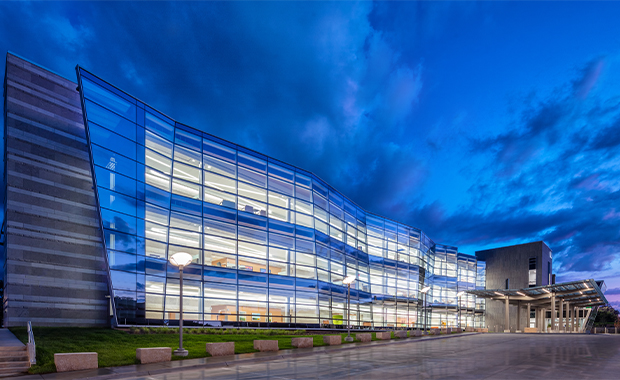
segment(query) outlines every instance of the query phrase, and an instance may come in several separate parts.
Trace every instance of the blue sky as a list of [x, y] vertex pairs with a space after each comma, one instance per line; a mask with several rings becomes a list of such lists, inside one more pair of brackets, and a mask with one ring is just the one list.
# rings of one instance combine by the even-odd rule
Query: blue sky
[[434, 241], [459, 246], [461, 252], [473, 254], [475, 250], [542, 239], [554, 250], [554, 266], [560, 281], [590, 277], [607, 280], [609, 299], [620, 307], [620, 30], [618, 2], [553, 2], [196, 2], [187, 3], [139, 2], [0, 3], [0, 51], [12, 51], [74, 80], [77, 63], [182, 122], [316, 173], [367, 210], [422, 228]]

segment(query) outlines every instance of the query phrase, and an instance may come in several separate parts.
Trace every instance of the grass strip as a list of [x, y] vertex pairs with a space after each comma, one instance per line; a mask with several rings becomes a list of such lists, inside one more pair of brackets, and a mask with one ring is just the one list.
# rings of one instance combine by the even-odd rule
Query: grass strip
[[[31, 367], [29, 372], [33, 374], [56, 372], [53, 354], [58, 353], [87, 352], [98, 352], [98, 367], [106, 367], [138, 364], [135, 355], [136, 348], [160, 347], [171, 347], [174, 351], [178, 346], [179, 337], [177, 328], [150, 328], [128, 331], [100, 328], [44, 327], [34, 327], [37, 364]], [[189, 351], [189, 356], [182, 358], [172, 356], [174, 361], [189, 358], [198, 358], [211, 356], [206, 351], [205, 344], [212, 342], [235, 342], [235, 354], [259, 352], [253, 348], [253, 340], [279, 340], [279, 349], [292, 349], [291, 339], [295, 337], [314, 337], [314, 347], [324, 346], [322, 335], [315, 335], [307, 334], [302, 330], [291, 331], [287, 330], [268, 330], [234, 329], [224, 331], [215, 329], [186, 329], [183, 334], [184, 348]], [[28, 338], [26, 328], [9, 328], [25, 344]], [[325, 335], [341, 335], [343, 344], [346, 333]], [[373, 341], [376, 338], [373, 332]]]

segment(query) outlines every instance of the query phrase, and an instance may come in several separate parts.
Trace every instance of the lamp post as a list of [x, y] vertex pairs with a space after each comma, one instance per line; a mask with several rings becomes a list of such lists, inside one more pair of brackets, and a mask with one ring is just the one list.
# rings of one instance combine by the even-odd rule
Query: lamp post
[[192, 257], [189, 253], [183, 252], [177, 252], [169, 258], [170, 263], [178, 267], [180, 272], [180, 309], [179, 332], [179, 348], [172, 353], [176, 356], [188, 356], [188, 351], [183, 348], [183, 268], [188, 265], [192, 262]]
[[345, 337], [345, 341], [348, 342], [352, 342], [355, 340], [351, 337], [350, 332], [350, 326], [351, 328], [350, 321], [350, 288], [352, 283], [356, 280], [355, 276], [350, 275], [346, 277], [342, 280], [343, 284], [347, 285], [348, 289], [347, 304], [347, 331], [348, 329], [347, 337]]
[[426, 333], [427, 325], [427, 309], [426, 311], [427, 305], [427, 295], [428, 291], [432, 288], [429, 286], [427, 286], [423, 288], [420, 292], [424, 294], [424, 302], [423, 306], [424, 312], [424, 330]]
[[461, 291], [457, 293], [458, 309], [458, 328], [461, 328], [461, 304], [460, 302], [462, 294], [463, 296], [466, 292], [465, 291]]

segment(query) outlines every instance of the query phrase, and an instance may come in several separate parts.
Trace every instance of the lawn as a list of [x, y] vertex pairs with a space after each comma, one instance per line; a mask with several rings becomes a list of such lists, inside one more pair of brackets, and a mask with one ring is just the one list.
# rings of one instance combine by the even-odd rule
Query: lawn
[[[34, 335], [36, 344], [37, 364], [30, 368], [30, 373], [47, 373], [56, 371], [53, 357], [53, 353], [88, 352], [98, 352], [98, 367], [105, 367], [138, 364], [135, 355], [136, 348], [157, 347], [171, 347], [174, 351], [178, 346], [178, 329], [147, 329], [147, 333], [135, 333], [111, 329], [95, 328], [34, 327]], [[280, 349], [292, 349], [291, 338], [296, 337], [314, 337], [314, 346], [324, 346], [321, 335], [307, 335], [303, 331], [271, 330], [233, 330], [223, 334], [210, 329], [199, 330], [183, 334], [184, 348], [190, 352], [188, 358], [197, 358], [211, 356], [206, 353], [205, 343], [212, 342], [235, 342], [235, 354], [258, 352], [253, 347], [253, 340], [267, 339], [278, 340]], [[10, 329], [22, 342], [27, 343], [27, 333], [25, 328], [12, 328]], [[181, 360], [173, 355], [173, 360]], [[346, 333], [343, 333], [343, 345]]]

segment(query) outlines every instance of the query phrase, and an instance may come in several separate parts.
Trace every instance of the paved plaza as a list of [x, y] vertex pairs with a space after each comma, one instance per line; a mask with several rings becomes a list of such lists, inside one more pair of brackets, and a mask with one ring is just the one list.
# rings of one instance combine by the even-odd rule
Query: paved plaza
[[345, 351], [264, 362], [201, 370], [192, 370], [176, 373], [134, 378], [142, 380], [246, 379], [380, 379], [384, 380], [399, 379], [583, 379], [591, 378], [606, 379], [620, 378], [620, 336], [547, 334], [482, 334], [448, 339], [418, 342], [371, 348], [359, 348]]

